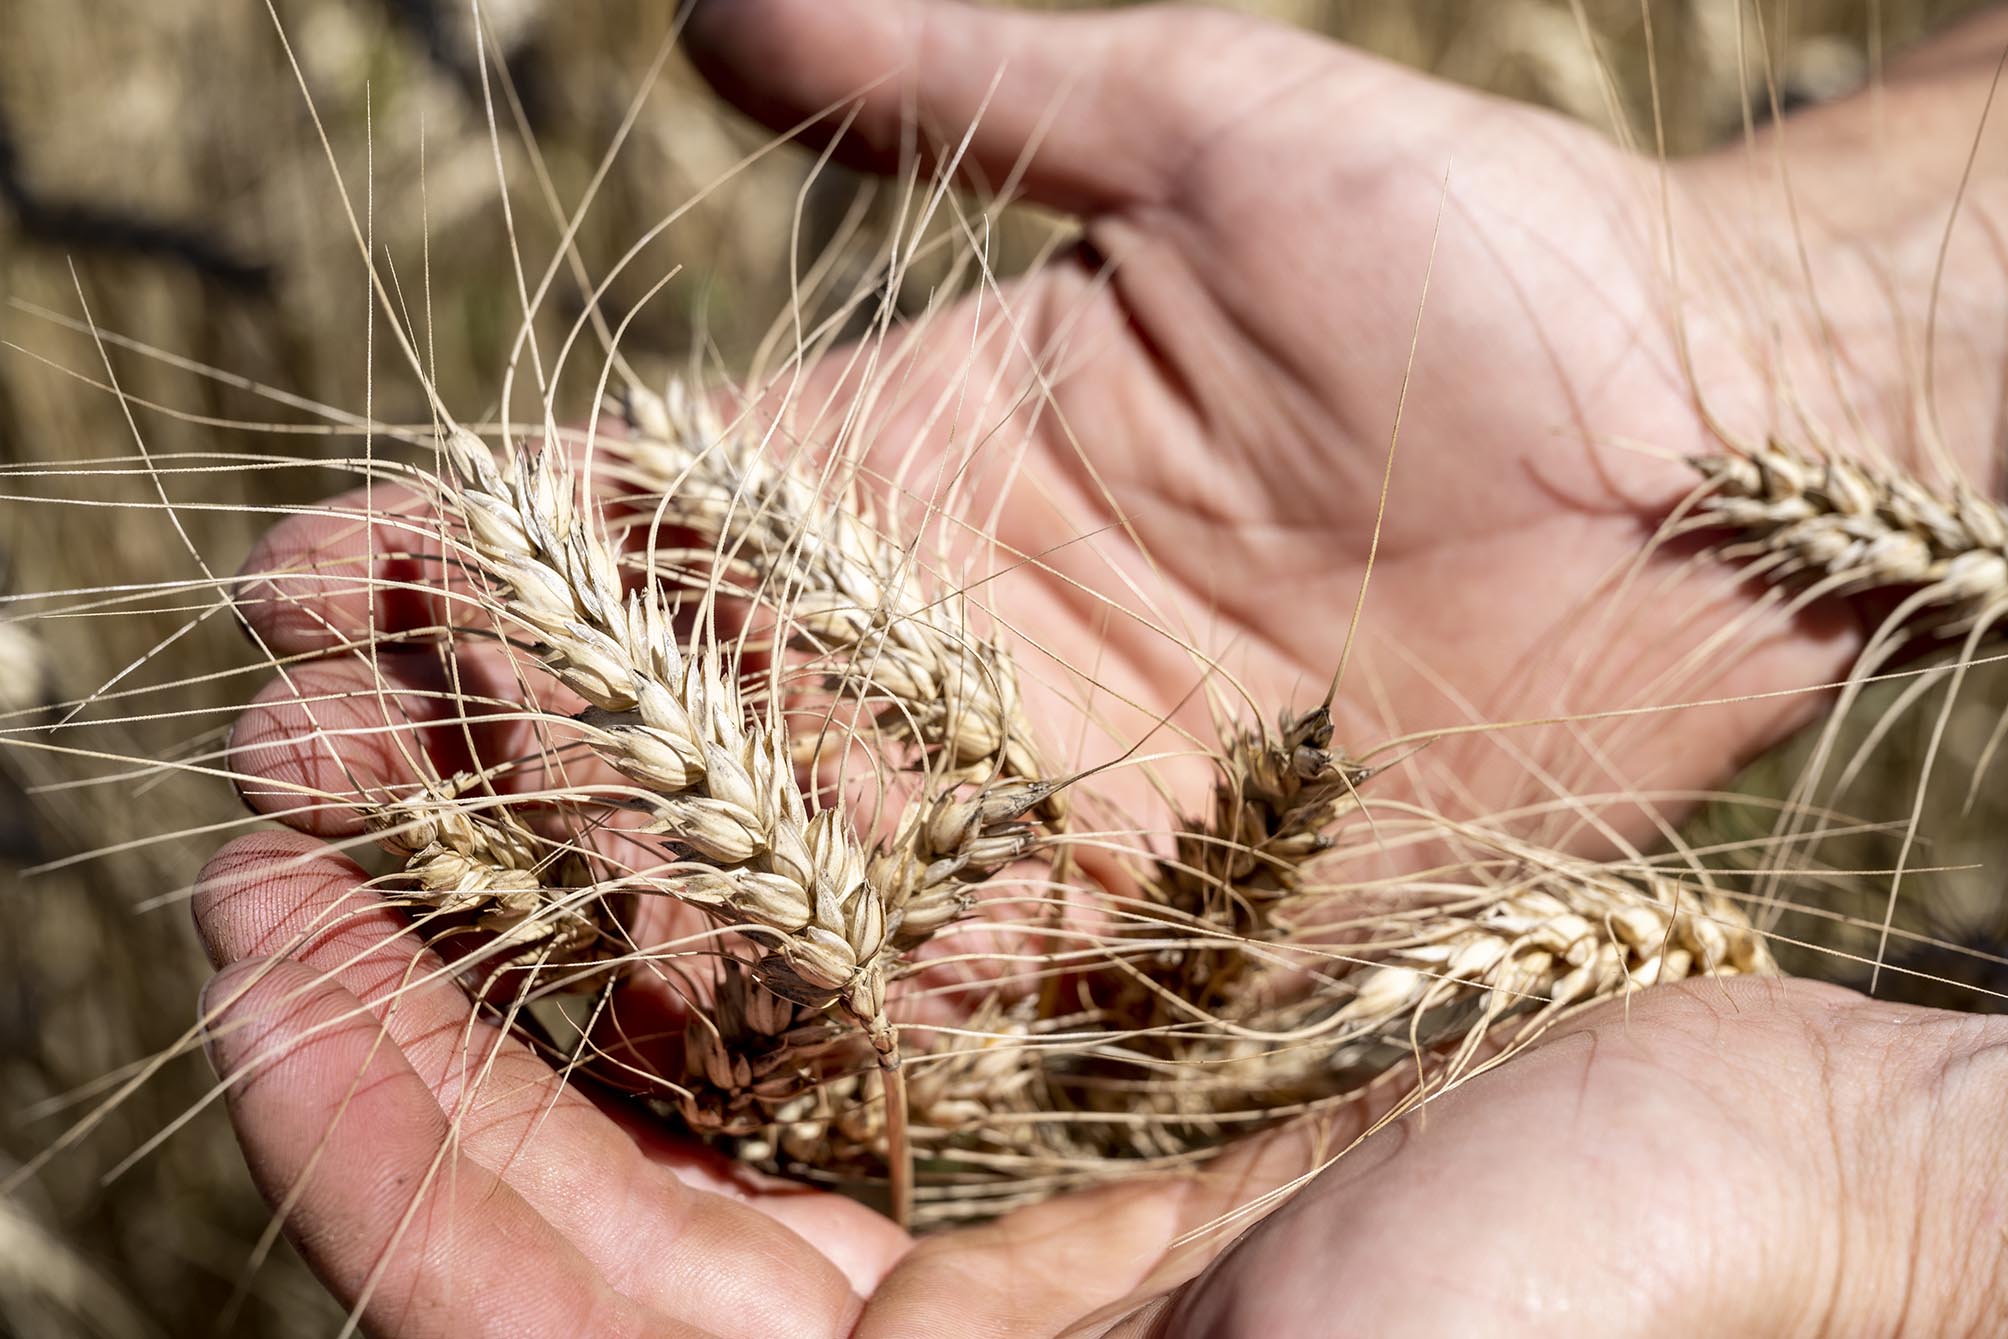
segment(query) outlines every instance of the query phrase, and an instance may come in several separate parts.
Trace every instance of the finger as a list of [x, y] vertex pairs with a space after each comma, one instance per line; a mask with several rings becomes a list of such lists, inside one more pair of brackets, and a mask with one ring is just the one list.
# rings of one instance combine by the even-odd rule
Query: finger
[[[813, 1193], [769, 1194], [704, 1150], [656, 1136], [644, 1152], [622, 1128], [515, 1037], [476, 1018], [437, 957], [420, 947], [397, 915], [358, 888], [363, 872], [321, 844], [293, 833], [263, 833], [230, 844], [205, 869], [194, 901], [198, 925], [213, 962], [270, 962], [258, 955], [286, 952], [309, 976], [267, 965], [259, 976], [232, 975], [252, 992], [233, 1003], [234, 986], [213, 985], [205, 999], [221, 1008], [209, 1024], [220, 1045], [333, 989], [373, 1023], [432, 1098], [431, 1124], [444, 1121], [457, 1156], [502, 1179], [524, 1204], [630, 1298], [718, 1334], [816, 1333], [857, 1306], [851, 1281], [868, 1288], [905, 1247], [902, 1235], [863, 1207]], [[354, 1047], [334, 1050], [318, 1080], [326, 1092], [364, 1072]], [[327, 1121], [297, 1120], [291, 1129], [301, 1139], [319, 1138]], [[260, 1055], [249, 1043], [231, 1043], [240, 1057]]]
[[[428, 655], [351, 657], [302, 665], [268, 685], [238, 721], [231, 740], [231, 768], [247, 804], [301, 832], [333, 840], [382, 835], [372, 822], [395, 817], [402, 832], [416, 829], [420, 815], [385, 809], [390, 798], [411, 795], [427, 779], [479, 773], [494, 786], [494, 796], [472, 790], [461, 803], [464, 813], [501, 817], [500, 806], [566, 803], [580, 810], [565, 842], [601, 857], [596, 878], [660, 866], [669, 857], [660, 840], [631, 830], [646, 815], [594, 810], [590, 798], [599, 787], [629, 788], [605, 763], [576, 743], [577, 736], [545, 719], [527, 717], [501, 700], [504, 687], [485, 682], [515, 671], [500, 654], [461, 651], [449, 671]], [[669, 899], [645, 899], [621, 931], [645, 948], [690, 941], [711, 922], [701, 912]], [[470, 952], [488, 961], [495, 945], [484, 935], [457, 936], [445, 952], [458, 963]], [[636, 974], [635, 984], [664, 994], [669, 987], [658, 974]], [[235, 956], [284, 951], [267, 945], [240, 948]], [[554, 837], [541, 852], [554, 857], [563, 843]], [[608, 939], [605, 948], [618, 955], [624, 944]], [[523, 979], [513, 974], [497, 986]]]
[[356, 656], [295, 666], [267, 685], [232, 727], [228, 764], [248, 805], [302, 830], [325, 836], [351, 835], [364, 829], [359, 807], [373, 806], [425, 779], [493, 767], [528, 754], [536, 740], [535, 725], [509, 704], [521, 694], [507, 662], [495, 656], [421, 654]]
[[[209, 960], [217, 971], [244, 959], [286, 957], [328, 965], [375, 949], [408, 929], [404, 918], [381, 900], [356, 892], [368, 877], [359, 866], [321, 841], [295, 832], [263, 831], [235, 839], [216, 852], [199, 873], [191, 900], [191, 912]], [[377, 983], [351, 975], [341, 982], [351, 993], [370, 999]], [[437, 999], [450, 1004], [449, 1018], [466, 1014], [466, 1000], [457, 991]], [[410, 952], [404, 953], [400, 975], [410, 966]]]
[[412, 933], [411, 922], [390, 904], [363, 890], [368, 878], [359, 866], [323, 843], [299, 833], [261, 832], [230, 842], [211, 859], [198, 878], [191, 908], [209, 960], [220, 970], [238, 962], [283, 958], [315, 968], [322, 979], [339, 986], [385, 1023], [389, 1038], [430, 1084], [443, 1109], [454, 1110], [471, 1073], [498, 1059], [509, 1066], [528, 1058], [548, 1081], [551, 1072], [524, 1048], [484, 1022], [471, 1019], [469, 1002], [445, 963]]
[[1166, 198], [1225, 96], [1238, 90], [1222, 86], [1222, 45], [1274, 41], [1273, 30], [1232, 15], [1194, 10], [1039, 15], [935, 0], [699, 0], [688, 23], [687, 40], [698, 67], [723, 95], [772, 127], [782, 130], [831, 107], [813, 132], [828, 137], [856, 110], [837, 149], [851, 163], [882, 171], [897, 169], [914, 123], [951, 150], [973, 128], [964, 167], [994, 189], [1024, 165], [1023, 190], [1038, 203], [1088, 215]]
[[368, 639], [419, 639], [471, 618], [474, 591], [458, 563], [449, 562], [438, 516], [427, 499], [404, 487], [380, 486], [345, 493], [276, 525], [256, 542], [241, 568], [237, 608], [263, 647], [277, 656], [317, 652]]
[[[442, 1111], [458, 1109], [471, 1077], [521, 1068], [526, 1081], [541, 1075], [547, 1091], [554, 1080], [547, 1066], [497, 1029], [472, 1017], [468, 1000], [441, 958], [424, 947], [403, 913], [362, 889], [368, 878], [361, 868], [323, 843], [298, 833], [262, 832], [238, 839], [217, 852], [199, 876], [191, 908], [209, 960], [221, 971], [238, 962], [284, 960], [315, 968], [318, 981], [337, 985], [385, 1025], [387, 1038], [426, 1080]], [[220, 1019], [207, 1019], [214, 1034], [225, 1029]]]
[[1096, 1332], [1075, 1328], [1084, 1320], [1135, 1294], [1158, 1269], [1160, 1256], [1187, 1217], [1181, 1210], [1183, 1184], [1163, 1182], [1112, 1187], [1022, 1210], [994, 1223], [924, 1239], [873, 1297], [856, 1334], [863, 1339], [945, 1332], [950, 1318], [982, 1317], [984, 1335], [1047, 1335]]
[[210, 995], [233, 1026], [219, 1030], [212, 1052], [229, 1089], [229, 1109], [258, 1186], [276, 1203], [290, 1203], [288, 1231], [319, 1276], [375, 1332], [414, 1336], [701, 1333], [688, 1327], [676, 1329], [613, 1290], [593, 1266], [505, 1182], [451, 1145], [451, 1130], [432, 1093], [395, 1046], [385, 1044], [378, 1022], [356, 997], [304, 964], [251, 960], [215, 979]]

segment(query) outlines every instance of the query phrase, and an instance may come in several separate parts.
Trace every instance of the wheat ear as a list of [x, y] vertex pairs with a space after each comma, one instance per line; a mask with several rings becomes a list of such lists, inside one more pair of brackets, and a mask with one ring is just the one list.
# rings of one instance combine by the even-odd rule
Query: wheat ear
[[932, 786], [911, 803], [873, 859], [872, 876], [888, 901], [896, 945], [911, 948], [963, 912], [977, 883], [1036, 848], [1041, 834], [1026, 821], [1036, 817], [1049, 831], [1065, 816], [1061, 791], [1045, 775], [1019, 695], [1015, 664], [1002, 646], [974, 635], [963, 599], [930, 597], [913, 558], [854, 488], [827, 489], [791, 463], [769, 460], [757, 435], [729, 427], [706, 398], [673, 381], [664, 396], [634, 387], [618, 406], [629, 431], [613, 448], [627, 457], [644, 489], [660, 492], [662, 519], [693, 534], [718, 562], [751, 577], [746, 586], [781, 612], [790, 638], [830, 668], [833, 685], [879, 705], [876, 721], [884, 735], [914, 744], [928, 762]]
[[[581, 895], [592, 883], [584, 858], [539, 837], [507, 806], [470, 807], [462, 798], [472, 779], [458, 776], [368, 808], [363, 816], [383, 847], [405, 859], [397, 882], [411, 899], [447, 917], [466, 916], [493, 940], [481, 958], [491, 972], [535, 958], [539, 965], [578, 966], [593, 962], [613, 939], [600, 899]], [[598, 987], [595, 974], [574, 972], [565, 976], [567, 988]]]
[[1185, 826], [1178, 835], [1176, 861], [1166, 864], [1152, 887], [1167, 905], [1198, 914], [1213, 909], [1207, 920], [1248, 930], [1267, 922], [1266, 909], [1298, 890], [1304, 865], [1331, 846], [1330, 828], [1358, 805], [1358, 787], [1366, 782], [1372, 770], [1331, 749], [1334, 727], [1328, 706], [1301, 713], [1283, 712], [1275, 732], [1257, 728], [1238, 732], [1228, 743], [1208, 817]]
[[896, 1060], [892, 1030], [884, 1011], [886, 916], [883, 899], [867, 880], [866, 858], [835, 810], [810, 814], [794, 778], [789, 742], [779, 721], [754, 724], [715, 646], [687, 660], [679, 651], [661, 598], [652, 588], [627, 593], [609, 537], [582, 511], [578, 482], [554, 451], [508, 452], [503, 470], [480, 439], [456, 427], [445, 433], [446, 454], [457, 477], [447, 499], [463, 515], [475, 565], [499, 588], [506, 614], [535, 633], [540, 662], [591, 706], [579, 721], [596, 753], [639, 785], [651, 830], [664, 833], [692, 857], [650, 874], [645, 885], [702, 908], [723, 927], [743, 933], [760, 948], [755, 975], [766, 989], [812, 1007], [838, 1005], [868, 1031], [881, 1055]]
[[[939, 1198], [942, 1171], [954, 1182], [967, 1179], [952, 1163], [975, 1147], [993, 1156], [1034, 1157], [1040, 1146], [1041, 1063], [1035, 1044], [1037, 1030], [1052, 1023], [1032, 1018], [1033, 1001], [1021, 1000], [1007, 1007], [993, 1000], [976, 1010], [953, 1032], [908, 1031], [904, 1071], [911, 1110], [910, 1139], [917, 1160], [937, 1170], [919, 1189], [928, 1199]], [[742, 1160], [783, 1173], [862, 1180], [881, 1173], [891, 1141], [887, 1107], [864, 1099], [864, 1069], [822, 1049], [813, 1034], [800, 1044], [800, 1052], [766, 1068], [769, 1077], [763, 1089], [759, 1063], [749, 1068], [743, 1088], [758, 1102], [741, 1101], [741, 1109], [764, 1111], [768, 1122], [729, 1131], [745, 1136], [733, 1150]], [[788, 1025], [776, 1019], [774, 1036]]]
[[1772, 439], [1756, 450], [1697, 458], [1693, 463], [1705, 482], [1689, 525], [1732, 528], [1742, 536], [1724, 555], [1742, 558], [1769, 578], [1810, 577], [1837, 595], [1884, 589], [1910, 589], [1904, 612], [1912, 625], [1936, 634], [1958, 634], [1999, 608], [2008, 590], [2008, 510], [1960, 483], [1938, 491], [1900, 473], [1875, 470], [1839, 457], [1818, 457]]
[[1157, 1161], [1189, 1157], [1273, 1123], [1354, 1097], [1395, 1068], [1420, 1066], [1424, 1091], [1464, 1072], [1484, 1048], [1502, 1049], [1524, 1042], [1566, 1013], [1652, 986], [1707, 975], [1771, 974], [1777, 971], [1763, 940], [1731, 899], [1656, 871], [1594, 863], [1522, 846], [1517, 876], [1454, 901], [1376, 916], [1380, 933], [1367, 945], [1290, 943], [1291, 957], [1338, 964], [1297, 1000], [1273, 1004], [1253, 986], [1220, 1003], [1218, 1025], [1138, 1037], [1126, 1032], [1073, 1056], [1057, 1055], [1041, 1070], [1037, 1107], [1044, 1112], [1098, 1111], [1126, 1117], [1069, 1124], [1056, 1118], [1041, 1136], [1082, 1164], [1095, 1157]]
[[[1152, 910], [1134, 928], [1135, 934], [1158, 942], [1149, 950], [1147, 973], [1129, 960], [1134, 955], [1119, 942], [1113, 946], [1110, 965], [1087, 979], [1083, 989], [1112, 1014], [1144, 1026], [1184, 1022], [1229, 998], [1259, 955], [1250, 946], [1273, 935], [1272, 912], [1300, 889], [1305, 865], [1333, 846], [1332, 829], [1359, 804], [1358, 790], [1372, 771], [1331, 748], [1335, 728], [1328, 706], [1301, 713], [1284, 711], [1274, 731], [1258, 726], [1235, 731], [1218, 760], [1219, 772], [1208, 813], [1185, 822], [1174, 836], [1174, 857], [1157, 862], [1137, 877], [1140, 895]], [[1186, 941], [1168, 946], [1162, 942], [1169, 934]]]
[[1375, 1047], [1439, 1047], [1462, 1034], [1451, 1071], [1484, 1041], [1508, 1042], [1525, 1037], [1568, 1009], [1698, 975], [1770, 975], [1777, 971], [1764, 940], [1735, 903], [1712, 888], [1696, 888], [1660, 871], [1599, 864], [1523, 848], [1521, 875], [1469, 906], [1433, 907], [1389, 919], [1408, 931], [1371, 949], [1377, 963], [1353, 979], [1354, 996], [1330, 1015], [1348, 1038], [1340, 1051], [1358, 1048], [1361, 1060]]

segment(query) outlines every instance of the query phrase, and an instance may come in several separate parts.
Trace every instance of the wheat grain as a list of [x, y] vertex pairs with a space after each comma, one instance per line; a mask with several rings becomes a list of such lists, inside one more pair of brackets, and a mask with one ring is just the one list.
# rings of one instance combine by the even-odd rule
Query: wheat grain
[[891, 912], [891, 939], [896, 948], [906, 950], [917, 946], [959, 915], [971, 903], [971, 886], [1036, 850], [1044, 838], [1022, 820], [1049, 798], [1053, 787], [1042, 780], [997, 781], [969, 792], [950, 791], [909, 807], [898, 832], [873, 855], [871, 869], [874, 885], [882, 890]]

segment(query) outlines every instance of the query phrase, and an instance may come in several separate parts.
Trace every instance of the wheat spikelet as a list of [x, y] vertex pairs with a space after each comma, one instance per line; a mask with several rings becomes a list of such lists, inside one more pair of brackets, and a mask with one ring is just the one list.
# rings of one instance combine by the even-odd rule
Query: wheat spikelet
[[1053, 793], [1049, 783], [1022, 779], [948, 791], [909, 805], [897, 833], [872, 855], [871, 880], [885, 895], [892, 918], [891, 941], [898, 950], [916, 947], [966, 910], [972, 898], [971, 886], [1039, 848], [1044, 838], [1023, 820]]
[[[602, 899], [580, 896], [592, 882], [583, 857], [540, 838], [506, 806], [471, 807], [460, 799], [473, 782], [458, 776], [367, 810], [364, 820], [382, 846], [405, 860], [397, 884], [409, 898], [447, 918], [470, 917], [475, 928], [491, 938], [480, 959], [490, 973], [533, 957], [540, 966], [578, 967], [605, 958], [605, 946], [613, 942]], [[561, 978], [569, 989], [595, 988], [599, 983], [596, 974], [572, 972]]]
[[1852, 594], [1884, 589], [1913, 591], [1903, 606], [1910, 625], [1934, 634], [1957, 635], [1996, 611], [2008, 585], [2008, 510], [1959, 483], [1941, 492], [1899, 472], [1875, 470], [1849, 459], [1816, 456], [1773, 439], [1757, 450], [1698, 458], [1692, 463], [1706, 481], [1691, 524], [1736, 529], [1743, 538], [1725, 551], [1773, 579], [1810, 577], [1831, 593]]

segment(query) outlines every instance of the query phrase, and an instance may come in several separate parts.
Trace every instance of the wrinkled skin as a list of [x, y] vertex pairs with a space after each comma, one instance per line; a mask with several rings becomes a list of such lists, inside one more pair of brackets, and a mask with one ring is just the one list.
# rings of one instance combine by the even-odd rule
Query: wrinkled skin
[[[1709, 447], [1662, 301], [1657, 169], [1554, 117], [1472, 96], [1293, 32], [1194, 9], [1040, 18], [914, 0], [718, 0], [689, 29], [707, 74], [748, 110], [782, 124], [869, 87], [843, 152], [892, 167], [905, 108], [952, 144], [985, 105], [966, 167], [999, 182], [1032, 144], [1024, 191], [1084, 217], [1087, 245], [1009, 288], [1027, 346], [1064, 329], [1075, 361], [1046, 416], [1018, 421], [1019, 482], [996, 524], [1010, 549], [1042, 552], [1057, 534], [1097, 536], [1004, 583], [1038, 713], [1067, 711], [1069, 684], [1038, 648], [1082, 660], [1110, 692], [1160, 712], [1191, 693], [1197, 668], [1179, 643], [1080, 593], [1070, 576], [1136, 610], [1110, 568], [1134, 578], [1158, 625], [1220, 651], [1263, 712], [1319, 695], [1340, 655], [1361, 581], [1425, 270], [1432, 272], [1362, 641], [1348, 669], [1343, 738], [1491, 720], [1778, 691], [1837, 678], [1861, 642], [1845, 610], [1784, 618], [1757, 610], [1729, 578], [1668, 549], [1619, 587], [1608, 584], [1690, 486], [1678, 455]], [[196, 915], [220, 974], [205, 1003], [223, 1014], [214, 1050], [250, 1166], [329, 1288], [381, 1335], [1661, 1334], [1966, 1333], [2003, 1324], [2005, 1028], [1794, 983], [1693, 983], [1594, 1012], [1367, 1142], [1246, 1234], [1172, 1243], [1251, 1196], [1297, 1177], [1363, 1127], [1365, 1110], [1251, 1140], [1195, 1178], [1086, 1193], [917, 1243], [868, 1210], [830, 1196], [754, 1183], [560, 1080], [519, 1043], [474, 1020], [450, 979], [422, 980], [389, 1008], [362, 1005], [432, 965], [325, 839], [353, 833], [339, 809], [301, 809], [290, 786], [340, 787], [282, 684], [239, 727], [247, 793], [301, 831], [240, 839], [207, 870]], [[1843, 354], [1882, 367], [1888, 314], [1841, 242], [1877, 241], [1902, 292], [1922, 289], [1964, 143], [1951, 89], [1971, 90], [1976, 44], [1954, 42], [1888, 90], [1893, 134], [1917, 133], [1897, 178], [1933, 184], [1930, 211], [1857, 190], [1861, 108], [1835, 107], [1789, 126], [1830, 329]], [[1523, 744], [1599, 787], [1706, 788], [1815, 705], [1802, 695], [1630, 720], [1599, 736], [1598, 768]], [[1972, 317], [2000, 295], [1999, 261], [1956, 245], [1936, 382], [1948, 441], [1989, 442], [2001, 333]], [[1526, 755], [1469, 736], [1427, 751], [1387, 784], [1480, 812], [1540, 797]], [[1666, 174], [1675, 230], [1763, 266], [1776, 238], [1736, 226], [1736, 202], [1760, 172], [1721, 158]], [[299, 583], [249, 617], [274, 652], [310, 650], [371, 625], [353, 582]], [[1694, 323], [1691, 362], [1732, 430], [1758, 431], [1768, 386], [1730, 320]], [[916, 405], [947, 384], [988, 385], [1010, 342], [957, 338], [967, 305], [941, 321], [907, 372]], [[325, 728], [385, 724], [363, 666], [338, 658], [296, 672]], [[365, 548], [347, 529], [305, 519], [281, 525], [252, 559], [260, 570], [357, 561]], [[450, 772], [469, 744], [457, 730], [346, 740], [347, 775], [408, 779], [414, 737]], [[1845, 419], [1785, 282], [1781, 365], [1816, 413]], [[437, 659], [386, 655], [395, 721], [436, 715]], [[1862, 376], [1862, 420], [1904, 445], [1890, 386]], [[1703, 630], [1747, 616], [1733, 655], [1682, 665]], [[916, 407], [878, 425], [885, 440], [944, 449]], [[376, 601], [376, 632], [437, 618], [416, 599]], [[1704, 281], [1697, 310], [1736, 314], [1749, 292]], [[504, 703], [519, 690], [472, 651], [465, 672]], [[802, 398], [843, 380], [825, 367]]]

